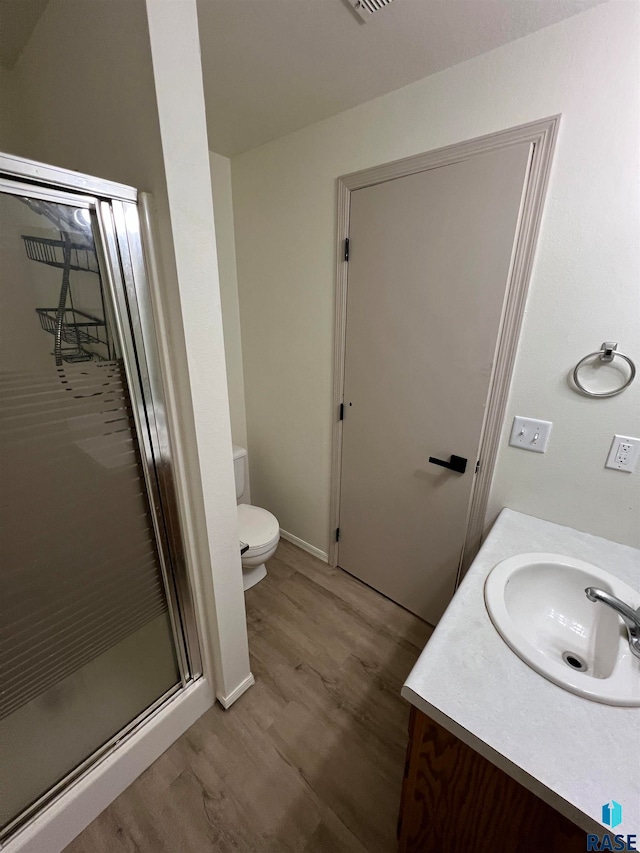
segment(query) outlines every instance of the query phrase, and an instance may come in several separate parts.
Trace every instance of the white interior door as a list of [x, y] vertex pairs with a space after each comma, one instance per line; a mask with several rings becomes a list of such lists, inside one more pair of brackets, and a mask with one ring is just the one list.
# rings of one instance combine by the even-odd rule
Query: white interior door
[[[530, 143], [525, 143], [351, 192], [345, 367], [344, 410], [338, 565], [434, 625], [452, 597], [465, 535], [469, 504], [511, 258], [530, 157]], [[453, 454], [468, 460], [463, 474], [429, 462], [430, 456], [448, 462]]]

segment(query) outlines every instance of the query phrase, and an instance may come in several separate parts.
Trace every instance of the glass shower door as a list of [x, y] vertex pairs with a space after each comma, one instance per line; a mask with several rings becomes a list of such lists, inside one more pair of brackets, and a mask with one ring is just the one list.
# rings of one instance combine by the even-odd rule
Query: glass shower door
[[[0, 186], [0, 248], [0, 621], [3, 633], [0, 648], [0, 837], [5, 836], [144, 716], [185, 685], [192, 675], [171, 562], [171, 550], [153, 456], [152, 409], [143, 405], [144, 368], [134, 335], [135, 309], [123, 283], [129, 258], [118, 243], [116, 210], [100, 200], [15, 185], [9, 181]], [[98, 226], [98, 205], [105, 206], [113, 246]]]

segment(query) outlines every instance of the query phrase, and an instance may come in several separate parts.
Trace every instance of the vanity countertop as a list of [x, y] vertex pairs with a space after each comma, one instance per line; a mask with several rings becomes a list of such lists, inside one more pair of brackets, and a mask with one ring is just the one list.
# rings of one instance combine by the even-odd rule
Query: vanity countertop
[[571, 556], [597, 565], [637, 590], [640, 579], [640, 550], [512, 511], [504, 508], [402, 689], [402, 695], [412, 704], [582, 828], [593, 833], [608, 831], [600, 822], [602, 804], [615, 800], [623, 806], [623, 822], [612, 831], [618, 834], [640, 834], [640, 708], [618, 707], [591, 701], [564, 690], [538, 674], [512, 652], [493, 627], [484, 604], [484, 582], [490, 570], [503, 559], [524, 552], [551, 552]]

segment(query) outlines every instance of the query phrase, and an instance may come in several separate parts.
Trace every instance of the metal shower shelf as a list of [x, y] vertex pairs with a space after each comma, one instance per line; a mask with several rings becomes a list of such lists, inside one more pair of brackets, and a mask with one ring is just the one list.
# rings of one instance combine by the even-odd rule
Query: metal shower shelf
[[[63, 341], [74, 346], [79, 350], [87, 346], [108, 346], [107, 329], [105, 322], [101, 319], [76, 308], [65, 308], [62, 314], [61, 336]], [[36, 312], [40, 318], [40, 324], [45, 331], [55, 336], [58, 325], [58, 308], [36, 308]], [[89, 351], [87, 355], [87, 360], [99, 354]], [[78, 357], [75, 361], [82, 361]]]
[[67, 243], [63, 240], [25, 235], [22, 235], [27, 255], [29, 259], [62, 269], [65, 269], [65, 257], [64, 250], [67, 245], [71, 251], [71, 255], [69, 267], [70, 270], [91, 272], [99, 274], [99, 270], [95, 250], [91, 245], [82, 243]]

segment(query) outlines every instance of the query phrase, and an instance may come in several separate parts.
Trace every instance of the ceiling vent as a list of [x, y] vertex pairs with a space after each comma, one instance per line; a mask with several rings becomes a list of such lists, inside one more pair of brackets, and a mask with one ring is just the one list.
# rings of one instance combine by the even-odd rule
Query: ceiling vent
[[370, 21], [373, 15], [390, 4], [394, 0], [346, 0], [349, 4], [363, 21], [366, 22]]

